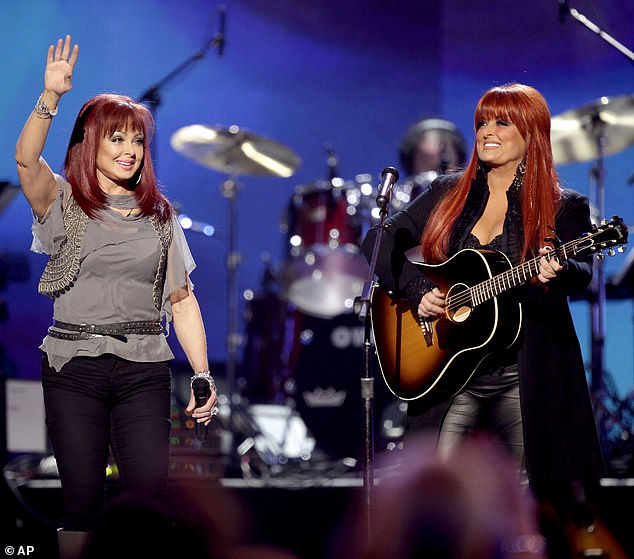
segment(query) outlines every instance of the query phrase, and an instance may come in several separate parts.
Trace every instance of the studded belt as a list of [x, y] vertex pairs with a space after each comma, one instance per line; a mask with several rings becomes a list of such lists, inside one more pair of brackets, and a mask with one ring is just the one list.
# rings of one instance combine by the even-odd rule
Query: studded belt
[[[137, 321], [113, 323], [100, 325], [83, 323], [79, 324], [68, 323], [60, 321], [54, 320], [53, 326], [48, 329], [48, 335], [52, 337], [67, 340], [76, 340], [97, 338], [107, 336], [125, 340], [127, 335], [133, 334], [160, 335], [163, 331], [160, 321]], [[66, 332], [60, 331], [59, 329], [66, 330]]]

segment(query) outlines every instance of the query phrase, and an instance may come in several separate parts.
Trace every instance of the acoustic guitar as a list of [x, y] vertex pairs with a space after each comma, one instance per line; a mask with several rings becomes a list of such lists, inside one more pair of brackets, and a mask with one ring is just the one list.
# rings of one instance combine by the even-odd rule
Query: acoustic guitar
[[[447, 294], [445, 316], [429, 321], [417, 316], [406, 301], [393, 297], [378, 285], [373, 286], [371, 297], [371, 320], [376, 351], [382, 375], [390, 391], [401, 400], [426, 400], [431, 404], [443, 401], [458, 393], [468, 382], [485, 359], [493, 353], [510, 347], [519, 338], [522, 322], [522, 306], [510, 290], [527, 282], [539, 273], [540, 256], [513, 267], [504, 253], [487, 250], [464, 249], [440, 265], [415, 263], [426, 277], [435, 282]], [[627, 241], [627, 229], [621, 218], [613, 217], [611, 221], [592, 227], [591, 231], [572, 241], [555, 243], [555, 249], [548, 256], [562, 262], [575, 255], [598, 252], [600, 258], [604, 258], [604, 250], [613, 256], [615, 245], [621, 253]]]

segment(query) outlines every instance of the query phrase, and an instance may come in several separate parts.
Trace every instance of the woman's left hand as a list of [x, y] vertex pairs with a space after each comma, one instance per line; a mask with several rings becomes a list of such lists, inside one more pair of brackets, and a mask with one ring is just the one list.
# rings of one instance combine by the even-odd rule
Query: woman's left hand
[[215, 390], [212, 390], [211, 395], [203, 407], [196, 408], [196, 402], [193, 390], [192, 390], [187, 408], [185, 410], [186, 415], [190, 416], [198, 422], [207, 425], [210, 423], [213, 416], [217, 414], [217, 394]]
[[542, 257], [540, 260], [538, 278], [540, 282], [544, 283], [548, 282], [559, 274], [563, 267], [557, 260], [552, 252], [554, 250], [550, 247], [544, 247], [539, 249], [539, 253]]

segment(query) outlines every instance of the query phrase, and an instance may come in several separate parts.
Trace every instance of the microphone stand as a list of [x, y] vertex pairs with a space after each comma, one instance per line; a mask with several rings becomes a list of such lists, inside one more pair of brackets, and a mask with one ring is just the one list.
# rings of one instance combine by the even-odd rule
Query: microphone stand
[[582, 14], [575, 9], [568, 6], [568, 0], [559, 0], [560, 6], [560, 19], [564, 14], [569, 14], [577, 21], [596, 34], [627, 57], [630, 62], [634, 62], [634, 53], [596, 25]]
[[391, 189], [383, 200], [377, 200], [377, 204], [380, 208], [378, 229], [374, 244], [367, 277], [361, 295], [355, 299], [355, 309], [360, 319], [364, 324], [364, 375], [361, 379], [361, 393], [364, 433], [363, 485], [364, 489], [364, 499], [366, 516], [365, 521], [366, 537], [370, 537], [372, 525], [371, 505], [374, 482], [374, 424], [373, 417], [374, 379], [372, 374], [371, 308], [371, 292], [374, 285], [374, 278], [377, 259], [388, 213], [388, 207], [391, 196]]
[[[147, 89], [138, 99], [139, 102], [146, 104], [154, 116], [162, 101], [160, 92], [162, 88], [173, 80], [196, 62], [204, 58], [207, 51], [216, 46], [220, 48], [224, 45], [225, 37], [224, 32], [221, 30], [200, 49], [170, 72], [163, 78]], [[155, 138], [155, 134], [151, 142], [151, 152], [154, 153]]]

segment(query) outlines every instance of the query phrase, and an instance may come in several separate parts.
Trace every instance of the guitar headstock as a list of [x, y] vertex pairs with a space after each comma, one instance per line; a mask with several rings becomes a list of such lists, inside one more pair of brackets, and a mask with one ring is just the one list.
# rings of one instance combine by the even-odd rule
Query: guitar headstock
[[[605, 259], [606, 250], [608, 256], [614, 256], [617, 251], [622, 253], [625, 252], [628, 236], [628, 229], [621, 217], [613, 216], [610, 221], [603, 220], [599, 226], [593, 225], [591, 231], [583, 235], [576, 241], [575, 248], [576, 252], [587, 251], [597, 253], [597, 258], [601, 259]], [[617, 247], [616, 252], [613, 247]]]

